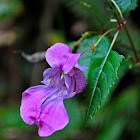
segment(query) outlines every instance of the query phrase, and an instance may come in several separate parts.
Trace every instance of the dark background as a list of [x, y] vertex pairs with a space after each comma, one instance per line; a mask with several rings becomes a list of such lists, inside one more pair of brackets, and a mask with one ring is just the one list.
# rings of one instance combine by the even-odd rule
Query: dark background
[[[81, 34], [89, 30], [99, 31], [99, 35], [106, 26], [111, 12], [106, 1], [100, 0], [95, 2], [95, 9], [101, 16], [104, 23], [103, 28], [99, 26], [96, 18], [85, 8], [81, 8], [78, 2], [63, 0], [12, 0], [1, 0], [0, 3], [0, 140], [9, 140], [48, 139], [53, 140], [60, 139], [83, 140], [87, 139], [91, 140], [95, 139], [100, 140], [123, 140], [127, 139], [132, 140], [136, 140], [140, 139], [140, 114], [139, 110], [140, 102], [140, 97], [139, 93], [140, 87], [140, 70], [131, 64], [130, 63], [121, 68], [120, 74], [121, 76], [112, 92], [108, 98], [105, 104], [95, 115], [87, 127], [83, 127], [85, 107], [85, 99], [86, 93], [82, 93], [71, 99], [66, 100], [65, 103], [70, 119], [70, 123], [62, 131], [56, 132], [51, 136], [47, 138], [40, 138], [37, 133], [37, 126], [30, 126], [25, 124], [21, 118], [19, 111], [22, 93], [26, 89], [31, 86], [41, 84], [42, 76], [44, 70], [49, 67], [45, 60], [34, 64], [29, 62], [21, 56], [21, 51], [30, 54], [40, 51], [46, 51], [47, 48], [57, 42], [62, 42], [64, 43], [78, 40], [81, 36]], [[139, 40], [140, 36], [140, 20], [139, 16], [140, 12], [140, 1], [138, 1], [138, 5], [136, 9], [130, 12], [129, 16], [126, 16], [128, 27], [138, 53], [140, 49], [140, 44]], [[131, 52], [120, 47], [116, 48], [115, 49], [128, 58], [132, 56]], [[129, 46], [128, 40], [124, 37], [122, 32], [117, 40]], [[8, 7], [3, 7], [3, 3], [7, 6]], [[85, 10], [85, 14], [80, 12]], [[103, 5], [105, 9], [101, 9]]]

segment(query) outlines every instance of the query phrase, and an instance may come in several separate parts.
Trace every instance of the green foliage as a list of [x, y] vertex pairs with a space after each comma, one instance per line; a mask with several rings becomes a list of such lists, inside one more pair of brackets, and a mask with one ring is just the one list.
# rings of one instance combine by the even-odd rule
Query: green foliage
[[[90, 50], [90, 45], [91, 43], [94, 44], [97, 42], [98, 37], [96, 36], [88, 38], [87, 38], [82, 41], [78, 49], [77, 48], [77, 53], [81, 53], [82, 51], [82, 53], [88, 50], [89, 48]], [[78, 63], [82, 66], [87, 66], [89, 68], [92, 54], [91, 50], [90, 52], [88, 52], [83, 55], [79, 58]], [[85, 74], [86, 78], [87, 77], [89, 69], [86, 70], [82, 72]]]
[[123, 12], [124, 11], [130, 6], [132, 2], [131, 1], [133, 0], [114, 0], [120, 8]]
[[88, 75], [88, 86], [87, 103], [87, 107], [85, 123], [87, 123], [93, 116], [100, 107], [103, 101], [106, 97], [109, 92], [110, 89], [115, 82], [115, 81], [117, 77], [117, 72], [118, 68], [124, 57], [120, 55], [116, 52], [115, 51], [111, 51], [111, 48], [109, 47], [109, 43], [107, 38], [103, 38], [102, 40], [96, 48], [92, 56], [91, 62]]
[[[127, 130], [131, 128], [134, 132], [138, 131], [136, 126], [139, 125], [139, 120], [135, 119], [137, 118], [133, 119], [135, 118], [133, 117], [138, 115], [137, 113], [139, 109], [139, 91], [136, 85], [135, 86], [127, 87], [129, 88], [122, 90], [120, 93], [120, 89], [117, 93], [118, 97], [114, 98], [103, 107], [99, 110], [93, 118], [89, 125], [92, 127], [96, 128], [101, 129], [100, 133], [98, 136], [97, 140], [107, 140], [105, 139], [112, 140], [119, 140], [124, 131], [124, 129]], [[131, 127], [131, 125], [133, 125], [136, 127]]]
[[1, 19], [0, 20], [1, 22], [10, 18], [12, 18], [16, 16], [21, 10], [22, 8], [21, 4], [19, 0], [11, 0], [13, 1], [9, 0], [0, 0], [0, 15]]
[[139, 0], [114, 0], [121, 10], [123, 12], [125, 12], [125, 16], [128, 16], [129, 15], [130, 11], [134, 10], [137, 6], [137, 1]]
[[131, 0], [131, 5], [128, 7], [128, 11], [135, 10], [136, 9], [138, 0]]

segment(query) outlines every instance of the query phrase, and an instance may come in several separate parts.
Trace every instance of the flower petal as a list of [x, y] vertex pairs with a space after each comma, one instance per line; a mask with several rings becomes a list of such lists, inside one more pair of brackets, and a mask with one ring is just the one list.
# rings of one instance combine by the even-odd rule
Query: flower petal
[[64, 76], [65, 84], [67, 88], [68, 92], [73, 92], [75, 87], [75, 84], [74, 77], [73, 77], [68, 74]]
[[80, 93], [81, 92], [86, 88], [87, 84], [87, 80], [82, 71], [76, 68], [74, 68], [75, 74], [74, 72], [74, 76], [76, 83], [76, 93]]
[[76, 93], [75, 90], [75, 81], [74, 77], [69, 75], [70, 74], [68, 74], [64, 76], [65, 84], [66, 85], [68, 94], [67, 95], [63, 97], [65, 99], [73, 97]]
[[40, 113], [40, 108], [42, 103], [49, 94], [47, 89], [45, 85], [40, 85], [36, 86], [29, 88], [25, 91], [23, 92], [22, 96], [22, 100], [20, 110], [20, 114], [25, 123], [29, 124], [31, 125], [36, 123], [36, 120]]
[[40, 116], [38, 121], [39, 131], [38, 130], [39, 136], [44, 137], [46, 137], [50, 135], [56, 131], [59, 130], [63, 129], [68, 123], [69, 122], [69, 118], [63, 103], [63, 100], [62, 99], [58, 99], [56, 100], [48, 103], [44, 103], [43, 105], [42, 112]]
[[46, 60], [52, 68], [56, 68], [61, 70], [66, 74], [73, 68], [79, 58], [82, 54], [83, 53], [72, 54], [72, 52], [69, 47], [70, 46], [65, 45], [67, 44], [59, 43], [57, 43], [55, 44], [47, 50], [46, 55]]
[[50, 87], [54, 85], [58, 85], [61, 74], [61, 71], [57, 69], [50, 68], [46, 69], [43, 73], [43, 81], [40, 81], [44, 84], [45, 84]]
[[82, 66], [77, 63], [76, 63], [74, 67], [80, 69], [82, 71], [84, 71], [88, 69], [88, 67], [86, 66]]
[[43, 73], [43, 81], [41, 82], [47, 82], [49, 78], [54, 77], [54, 75], [55, 75], [57, 71], [56, 70], [52, 68], [50, 68], [46, 69]]

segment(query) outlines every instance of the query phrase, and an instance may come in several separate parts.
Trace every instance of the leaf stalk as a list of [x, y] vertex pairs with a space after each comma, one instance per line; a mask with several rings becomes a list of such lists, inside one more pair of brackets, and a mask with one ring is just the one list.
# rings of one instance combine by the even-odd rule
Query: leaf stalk
[[85, 32], [84, 34], [81, 35], [83, 36], [70, 47], [72, 49], [77, 46], [86, 38], [93, 35], [99, 33], [96, 31], [87, 31], [89, 32]]
[[[139, 65], [140, 61], [136, 50], [133, 42], [131, 37], [125, 24], [127, 23], [124, 21], [123, 15], [119, 7], [114, 0], [111, 0], [113, 4], [114, 4], [118, 11], [120, 15], [121, 21], [122, 24], [118, 24], [120, 25], [118, 27], [124, 28], [124, 30], [127, 36], [131, 46], [131, 49], [133, 53], [137, 64]], [[117, 13], [116, 15], [118, 16]], [[121, 26], [122, 26], [123, 27], [121, 27]]]
[[95, 44], [94, 44], [92, 49], [93, 49], [97, 46], [104, 36], [111, 32], [112, 31], [116, 30], [117, 28], [118, 30], [118, 27], [114, 27], [116, 28], [113, 28], [104, 33]]
[[135, 58], [137, 64], [138, 62], [139, 64], [139, 60], [140, 61], [136, 50], [130, 35], [126, 26], [124, 26], [124, 30], [126, 34], [131, 45], [131, 48]]
[[124, 22], [123, 14], [122, 13], [119, 7], [114, 0], [111, 0], [113, 4], [114, 4], [118, 11], [120, 15], [122, 23]]

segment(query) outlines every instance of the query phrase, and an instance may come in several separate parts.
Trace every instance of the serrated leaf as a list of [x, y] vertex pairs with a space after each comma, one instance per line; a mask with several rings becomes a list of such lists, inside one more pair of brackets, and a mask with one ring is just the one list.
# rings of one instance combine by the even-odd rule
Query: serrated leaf
[[101, 41], [99, 44], [95, 49], [94, 53], [93, 53], [89, 70], [88, 77], [88, 85], [87, 104], [87, 108], [85, 121], [86, 125], [89, 120], [90, 120], [100, 107], [102, 103], [108, 94], [117, 77], [117, 72], [118, 68], [124, 57], [116, 52], [111, 50], [110, 45], [109, 47], [109, 42], [107, 38], [104, 38], [104, 45]]
[[131, 1], [133, 0], [114, 0], [123, 12], [124, 11], [131, 5]]
[[127, 8], [130, 10], [134, 10], [137, 6], [137, 4], [138, 0], [131, 0], [131, 4], [130, 7]]
[[117, 4], [121, 10], [122, 12], [126, 10], [127, 8], [128, 11], [127, 12], [131, 11], [129, 10], [134, 10], [136, 8], [137, 4], [137, 0], [114, 0]]

